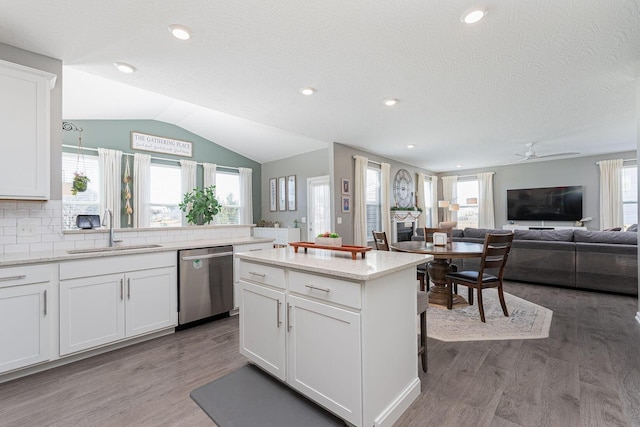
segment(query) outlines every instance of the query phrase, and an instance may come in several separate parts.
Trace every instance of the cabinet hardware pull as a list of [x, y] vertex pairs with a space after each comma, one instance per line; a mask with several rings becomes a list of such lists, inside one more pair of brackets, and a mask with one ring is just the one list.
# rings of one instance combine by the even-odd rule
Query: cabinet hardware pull
[[0, 278], [0, 281], [19, 280], [27, 278], [26, 277], [26, 275], [15, 275], [17, 276], [12, 276], [4, 277]]
[[256, 273], [258, 272], [251, 272], [250, 270], [249, 274], [254, 276], [258, 276], [264, 278], [266, 277], [266, 274]]
[[46, 318], [47, 314], [47, 309], [48, 303], [47, 294], [47, 290], [44, 290], [44, 315]]
[[282, 303], [281, 303], [279, 299], [277, 299], [277, 328], [281, 328], [280, 327], [282, 323], [280, 319], [280, 307]]
[[317, 290], [329, 293], [330, 291], [330, 289], [328, 288], [321, 288], [311, 285], [305, 285], [305, 287], [306, 287], [313, 290]]
[[122, 301], [124, 298], [124, 292], [123, 279], [120, 279], [120, 297]]
[[290, 320], [291, 314], [291, 307], [290, 303], [287, 303], [287, 331], [290, 331], [292, 327], [291, 324], [291, 318]]
[[252, 249], [248, 250], [251, 252], [252, 251], [258, 251], [262, 250], [262, 248], [258, 248], [256, 249]]
[[127, 297], [130, 301], [131, 298], [130, 297], [130, 278], [127, 278]]

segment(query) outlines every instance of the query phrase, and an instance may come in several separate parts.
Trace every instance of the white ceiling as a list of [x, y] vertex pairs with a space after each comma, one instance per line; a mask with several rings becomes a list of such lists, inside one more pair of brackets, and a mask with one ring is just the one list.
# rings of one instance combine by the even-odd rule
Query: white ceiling
[[[157, 119], [175, 124], [262, 163], [322, 148], [335, 141], [436, 172], [498, 165], [514, 162], [526, 151], [525, 143], [535, 142], [537, 155], [576, 151], [584, 155], [637, 150], [635, 84], [640, 75], [640, 0], [540, 0], [518, 1], [492, 0], [373, 0], [251, 0], [229, 1], [195, 0], [69, 0], [49, 2], [38, 0], [0, 0], [0, 42], [63, 60], [63, 115], [65, 119]], [[460, 23], [461, 12], [480, 4], [489, 12], [484, 20], [470, 26]], [[187, 42], [174, 39], [166, 28], [175, 22], [192, 28], [193, 38]], [[139, 71], [125, 76], [113, 67], [114, 60], [132, 63]], [[310, 85], [318, 90], [311, 98], [300, 95], [299, 89]], [[392, 97], [401, 99], [396, 107], [385, 107], [381, 100]]]

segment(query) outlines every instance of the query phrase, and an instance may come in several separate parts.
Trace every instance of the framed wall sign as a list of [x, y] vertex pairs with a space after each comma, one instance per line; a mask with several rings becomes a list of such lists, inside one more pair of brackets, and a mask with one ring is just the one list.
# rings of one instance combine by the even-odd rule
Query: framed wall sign
[[287, 203], [289, 211], [294, 211], [297, 209], [296, 204], [296, 175], [289, 175], [287, 178]]
[[351, 211], [350, 201], [350, 197], [348, 196], [342, 196], [341, 199], [341, 209], [342, 213], [350, 213]]
[[345, 195], [349, 195], [350, 193], [350, 180], [348, 179], [343, 178], [342, 180], [341, 178], [341, 194]]
[[272, 178], [270, 179], [269, 180], [269, 193], [270, 207], [270, 211], [276, 211], [277, 209], [277, 189], [276, 178]]
[[131, 148], [135, 150], [140, 150], [168, 154], [185, 157], [193, 157], [193, 145], [191, 142], [162, 137], [153, 135], [136, 132], [131, 132]]
[[279, 177], [278, 180], [278, 210], [281, 211], [286, 211], [287, 209], [286, 198], [286, 178], [284, 177]]

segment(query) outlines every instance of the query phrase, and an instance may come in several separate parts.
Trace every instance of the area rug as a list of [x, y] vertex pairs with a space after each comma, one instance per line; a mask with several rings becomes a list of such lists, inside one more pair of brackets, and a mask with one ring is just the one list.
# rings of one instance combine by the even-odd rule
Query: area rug
[[212, 382], [193, 390], [190, 394], [191, 398], [196, 402], [219, 427], [250, 427], [254, 426], [267, 427], [322, 427], [345, 426], [344, 422], [251, 364], [248, 364]]
[[[553, 312], [546, 308], [504, 292], [509, 317], [505, 317], [502, 311], [496, 289], [485, 289], [483, 295], [486, 323], [481, 323], [477, 302], [477, 296], [474, 290], [474, 305], [458, 306], [451, 310], [441, 306], [430, 306], [427, 311], [427, 336], [443, 341], [467, 341], [548, 338]], [[460, 285], [458, 295], [467, 298], [467, 289]]]

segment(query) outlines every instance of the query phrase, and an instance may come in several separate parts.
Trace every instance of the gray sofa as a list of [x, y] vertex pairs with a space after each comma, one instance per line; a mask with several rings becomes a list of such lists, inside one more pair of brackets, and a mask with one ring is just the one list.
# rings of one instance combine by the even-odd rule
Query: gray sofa
[[[505, 271], [505, 279], [625, 294], [638, 296], [637, 232], [629, 232], [570, 230], [516, 230], [513, 245]], [[485, 233], [508, 233], [501, 229], [496, 230], [467, 228], [463, 230], [453, 230], [453, 241], [484, 243]], [[460, 269], [477, 269], [479, 262], [478, 258], [452, 260]], [[424, 238], [419, 229], [412, 239], [419, 240]]]

